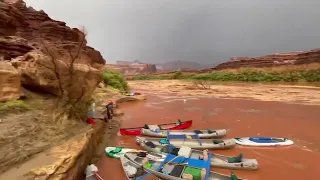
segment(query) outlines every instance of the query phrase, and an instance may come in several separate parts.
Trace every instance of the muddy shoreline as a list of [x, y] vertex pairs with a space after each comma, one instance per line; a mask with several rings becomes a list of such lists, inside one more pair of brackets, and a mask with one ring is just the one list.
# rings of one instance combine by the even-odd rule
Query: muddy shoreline
[[138, 91], [146, 92], [155, 96], [158, 96], [162, 98], [167, 98], [171, 95], [175, 95], [175, 97], [186, 98], [194, 97], [197, 98], [202, 97], [206, 97], [230, 99], [245, 99], [263, 101], [270, 101], [286, 103], [292, 104], [315, 105], [320, 105], [320, 87], [311, 86], [272, 84], [246, 83], [228, 83], [206, 82], [204, 88], [203, 86], [190, 81], [174, 80], [149, 80], [145, 81], [129, 81], [129, 86]]

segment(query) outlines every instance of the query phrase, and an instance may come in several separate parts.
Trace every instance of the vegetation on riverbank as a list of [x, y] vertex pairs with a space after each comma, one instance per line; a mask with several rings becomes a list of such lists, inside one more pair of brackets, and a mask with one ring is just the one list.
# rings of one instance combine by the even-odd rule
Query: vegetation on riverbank
[[111, 70], [105, 70], [103, 73], [103, 79], [104, 83], [106, 86], [110, 86], [123, 92], [126, 90], [128, 86], [126, 81], [121, 73], [117, 71]]
[[26, 111], [30, 109], [30, 106], [27, 104], [22, 100], [10, 100], [12, 101], [8, 101], [6, 102], [0, 103], [0, 114], [4, 113], [17, 112], [21, 112]]
[[154, 80], [177, 79], [194, 80], [217, 81], [232, 81], [255, 82], [320, 82], [320, 69], [304, 69], [288, 71], [279, 71], [259, 69], [241, 69], [236, 71], [235, 70], [221, 71], [214, 71], [206, 73], [202, 73], [198, 74], [192, 73], [176, 72], [160, 75], [162, 74], [154, 75], [142, 75], [134, 76], [131, 80]]

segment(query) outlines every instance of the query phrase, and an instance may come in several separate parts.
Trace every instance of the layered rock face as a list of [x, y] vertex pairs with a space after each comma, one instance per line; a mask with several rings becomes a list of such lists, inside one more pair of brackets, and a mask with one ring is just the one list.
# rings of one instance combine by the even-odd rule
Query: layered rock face
[[212, 68], [216, 70], [227, 69], [233, 69], [245, 67], [261, 68], [262, 67], [269, 67], [285, 65], [296, 65], [305, 64], [316, 63], [320, 63], [320, 49], [314, 49], [316, 50], [304, 51], [300, 52], [282, 53], [267, 55], [265, 56], [252, 58], [248, 57], [233, 57], [230, 61], [220, 64], [214, 68]]
[[15, 100], [19, 98], [20, 96], [20, 86], [21, 84], [20, 79], [20, 75], [18, 71], [9, 63], [0, 61], [0, 101]]
[[111, 69], [119, 71], [124, 75], [126, 76], [133, 75], [141, 74], [154, 73], [157, 71], [156, 66], [155, 64], [138, 63], [134, 63], [126, 62], [124, 63], [110, 64], [106, 64], [105, 67], [105, 69]]
[[93, 48], [86, 45], [84, 33], [77, 29], [68, 27], [65, 23], [51, 19], [44, 11], [37, 11], [30, 7], [26, 7], [26, 4], [21, 0], [6, 0], [0, 3], [0, 61], [6, 61], [11, 62], [14, 66], [21, 74], [21, 84], [25, 87], [39, 90], [59, 96], [66, 93], [71, 98], [77, 98], [81, 96], [87, 101], [94, 89], [102, 79], [101, 74], [105, 62], [100, 53]]

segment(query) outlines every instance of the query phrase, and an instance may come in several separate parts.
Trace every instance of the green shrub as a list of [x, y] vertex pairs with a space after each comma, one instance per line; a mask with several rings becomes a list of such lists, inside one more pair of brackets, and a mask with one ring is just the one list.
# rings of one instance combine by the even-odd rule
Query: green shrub
[[172, 74], [172, 79], [178, 79], [182, 77], [182, 72], [181, 71], [177, 71]]
[[103, 80], [105, 84], [105, 85], [110, 86], [117, 89], [121, 91], [125, 91], [127, 88], [127, 83], [123, 76], [120, 72], [112, 70], [105, 70], [103, 73]]
[[22, 112], [30, 109], [30, 106], [26, 104], [23, 100], [12, 100], [10, 101], [5, 102], [1, 103], [0, 104], [0, 113], [5, 113], [18, 112]]
[[276, 82], [274, 81], [283, 82], [296, 82], [300, 81], [311, 82], [320, 82], [320, 69], [315, 69], [311, 70], [298, 70], [283, 72], [279, 72], [269, 71], [269, 72], [258, 70], [242, 70], [237, 72], [215, 71], [208, 73], [203, 73], [192, 75], [183, 75], [183, 73], [179, 71], [172, 73], [169, 75], [142, 75], [134, 76], [132, 80], [150, 80], [173, 79], [186, 79], [193, 80], [216, 81], [234, 81], [257, 82]]
[[135, 76], [131, 79], [134, 80], [162, 80], [171, 79], [171, 77], [167, 75], [139, 75]]

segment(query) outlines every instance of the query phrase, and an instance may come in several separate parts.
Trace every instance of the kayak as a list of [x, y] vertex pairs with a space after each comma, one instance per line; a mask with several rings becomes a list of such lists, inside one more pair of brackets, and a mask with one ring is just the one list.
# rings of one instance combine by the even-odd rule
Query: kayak
[[106, 154], [110, 157], [116, 158], [120, 158], [122, 156], [127, 152], [134, 151], [138, 152], [142, 150], [128, 149], [130, 148], [116, 147], [106, 147], [105, 150]]
[[209, 151], [207, 154], [206, 159], [201, 160], [193, 159], [183, 156], [175, 156], [169, 153], [159, 164], [159, 161], [149, 160], [139, 156], [137, 153], [132, 152], [128, 152], [128, 153], [121, 157], [125, 158], [132, 163], [133, 166], [139, 167], [143, 167], [145, 172], [150, 173], [163, 180], [194, 179], [217, 180], [241, 180], [234, 174], [232, 172], [230, 176], [210, 171], [210, 160], [212, 155]]
[[[124, 156], [120, 156], [121, 164], [127, 180], [139, 180], [143, 179], [151, 173], [149, 173], [145, 172], [143, 167], [131, 160]], [[135, 155], [135, 159], [136, 161], [141, 163], [144, 161], [152, 161], [154, 165], [160, 165], [160, 164], [164, 159], [166, 157], [160, 154], [157, 154], [145, 152], [137, 152], [139, 153], [134, 153]], [[146, 167], [148, 166], [147, 164]]]
[[222, 140], [214, 139], [196, 139], [195, 137], [187, 138], [182, 138], [182, 136], [178, 135], [171, 135], [170, 139], [164, 138], [153, 138], [137, 136], [136, 139], [136, 143], [140, 145], [140, 143], [143, 143], [150, 142], [156, 145], [166, 145], [170, 144], [174, 146], [179, 148], [182, 146], [186, 146], [195, 149], [202, 149], [200, 150], [209, 149], [228, 149], [233, 148], [236, 144], [234, 139], [226, 139]]
[[[228, 169], [247, 170], [256, 170], [260, 167], [258, 167], [258, 163], [256, 159], [244, 159], [242, 153], [241, 153], [237, 156], [227, 156], [214, 153], [212, 153], [211, 165], [212, 167]], [[155, 152], [165, 154], [169, 154], [167, 153], [174, 154], [179, 154], [180, 148], [177, 148], [173, 146], [165, 145], [155, 145], [151, 143], [140, 143], [140, 146], [145, 150], [149, 152]], [[202, 155], [203, 157], [203, 151], [192, 149], [191, 153], [190, 158], [199, 159]]]
[[293, 141], [286, 138], [267, 137], [266, 137], [245, 137], [241, 138], [235, 138], [236, 143], [240, 145], [249, 146], [288, 146], [293, 144]]
[[123, 135], [141, 135], [141, 130], [142, 128], [154, 130], [178, 130], [185, 129], [191, 126], [192, 124], [192, 120], [186, 121], [181, 121], [179, 119], [177, 123], [160, 124], [156, 125], [144, 125], [143, 127], [127, 128], [120, 128], [120, 134]]
[[141, 95], [141, 93], [137, 92], [133, 92], [129, 93], [125, 93], [124, 95], [126, 96], [130, 96]]
[[193, 135], [198, 134], [199, 138], [220, 138], [226, 135], [226, 129], [210, 130], [153, 130], [141, 128], [141, 135], [156, 137], [163, 138], [167, 137], [168, 134], [175, 135]]

